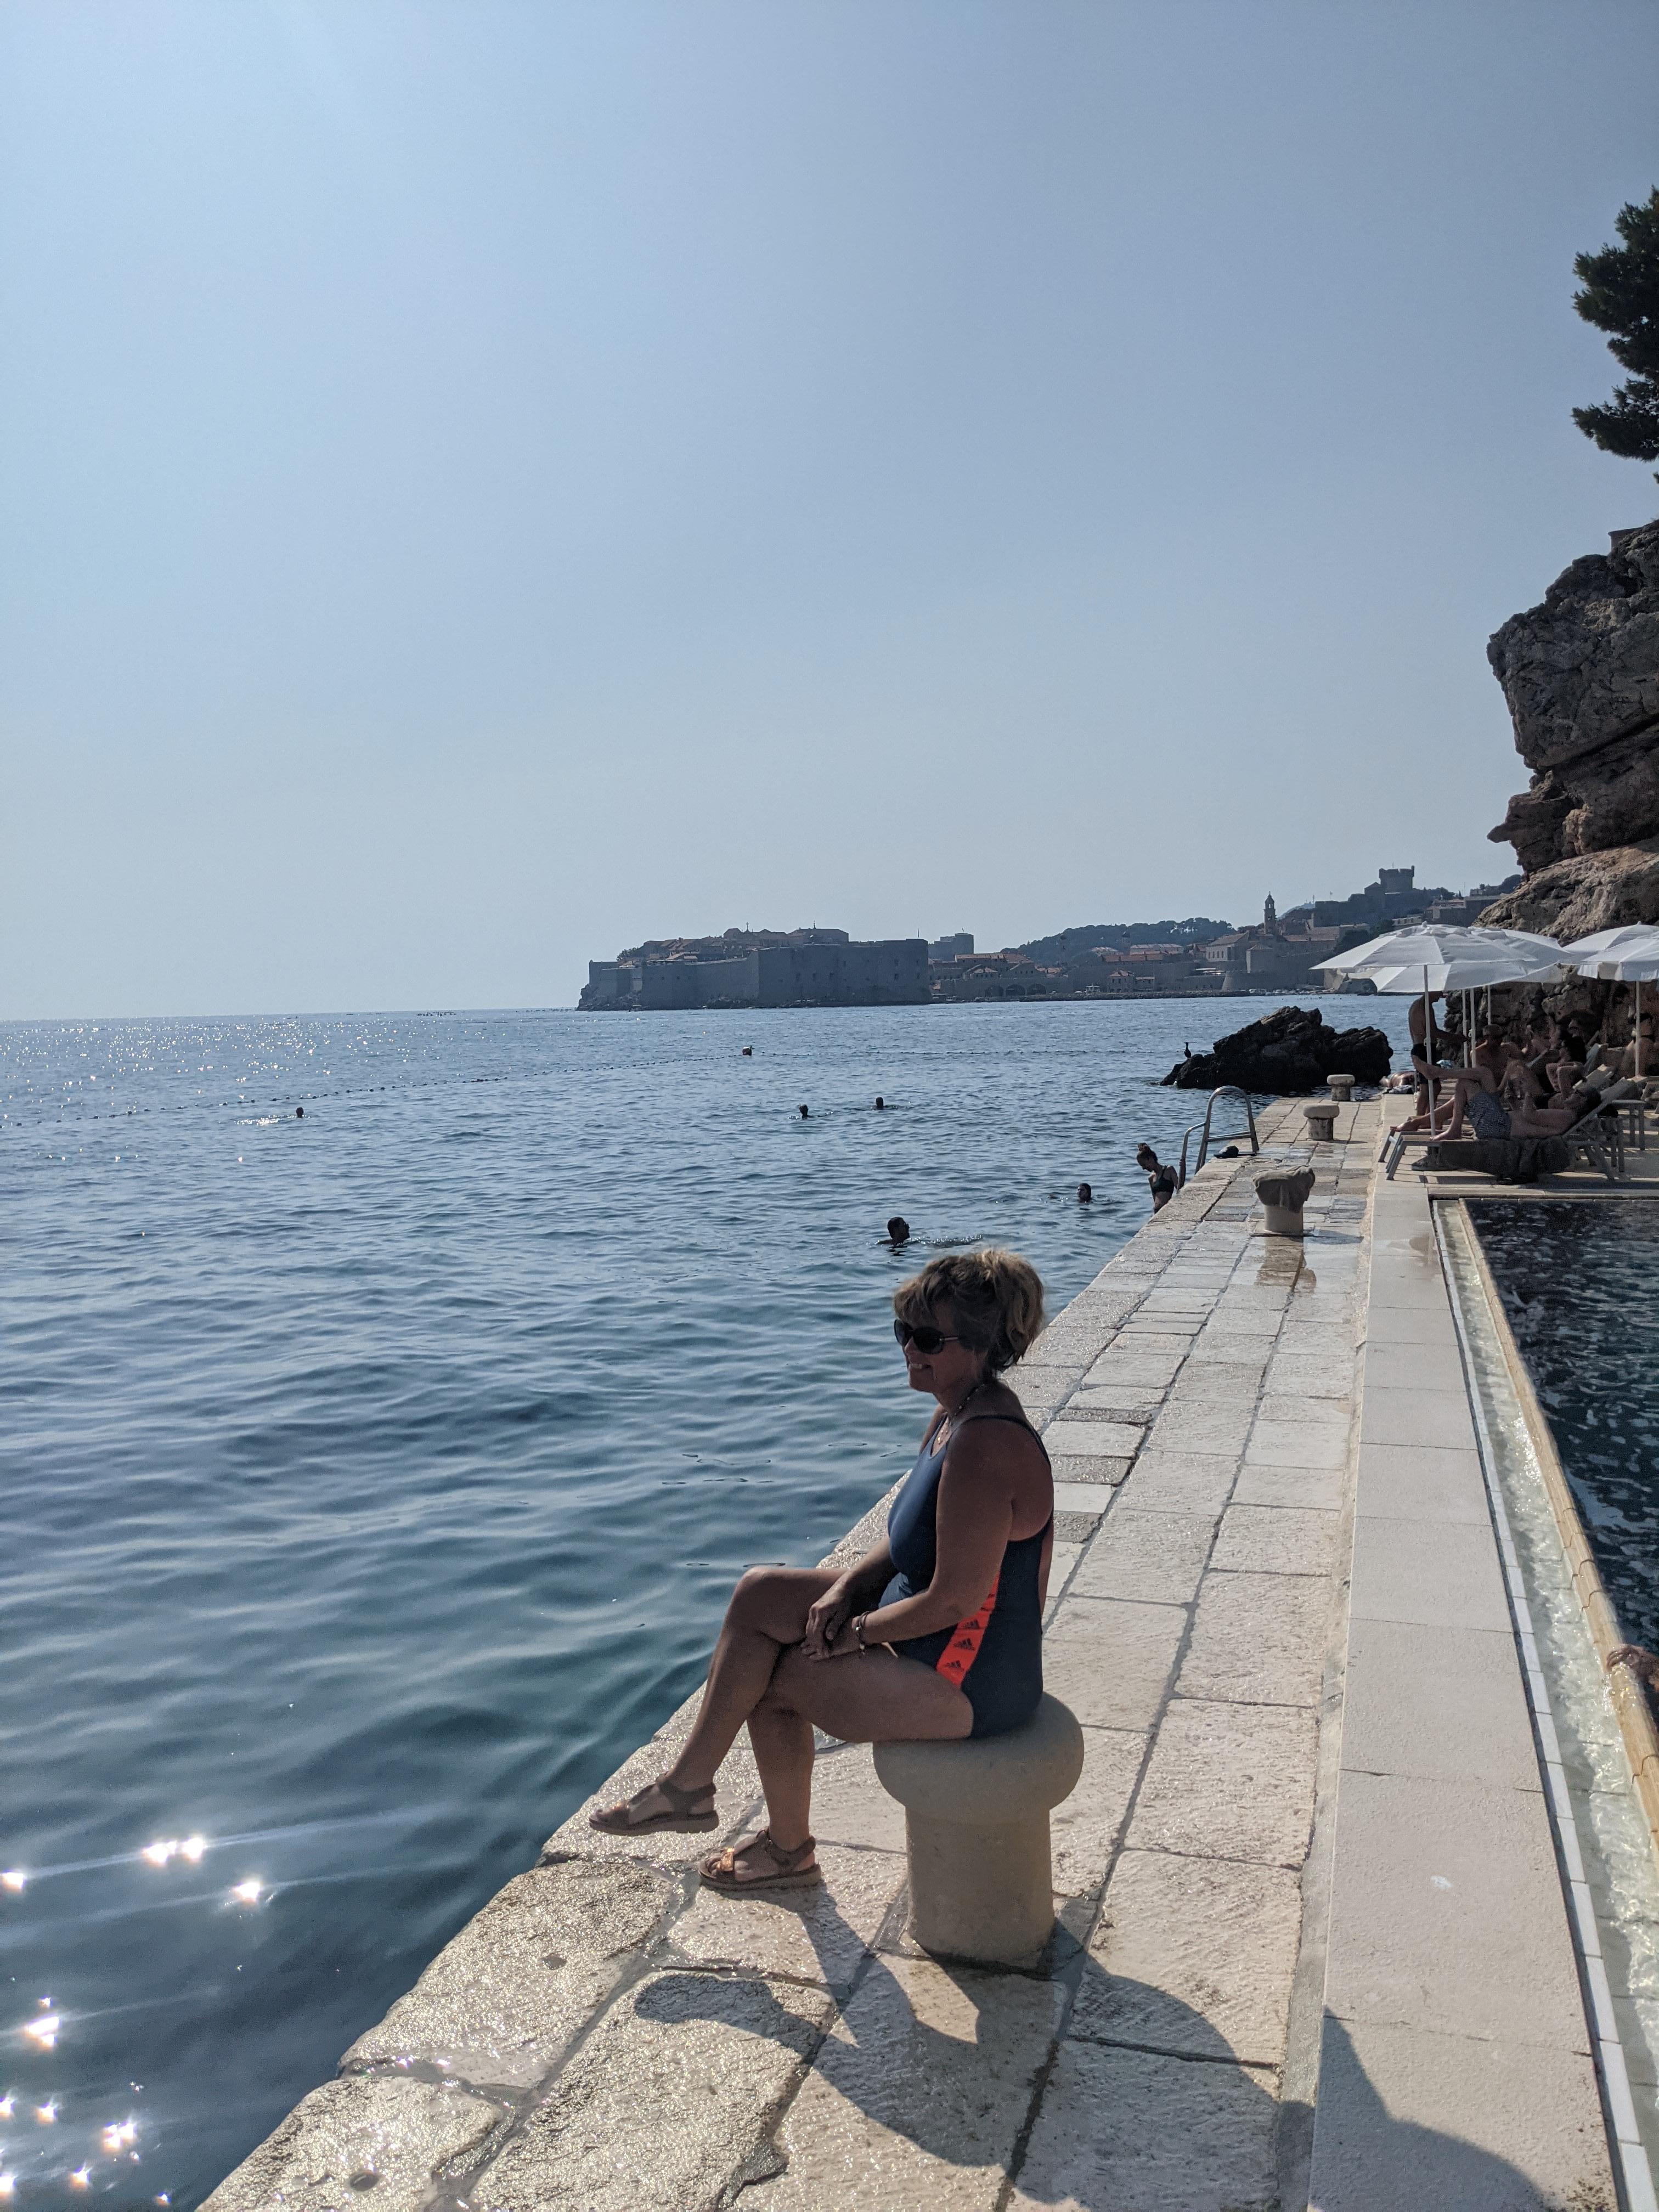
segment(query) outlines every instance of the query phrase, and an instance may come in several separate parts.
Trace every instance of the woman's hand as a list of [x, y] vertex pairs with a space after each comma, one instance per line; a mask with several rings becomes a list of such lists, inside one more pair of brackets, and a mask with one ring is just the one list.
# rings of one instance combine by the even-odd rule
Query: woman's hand
[[829, 1636], [819, 1650], [809, 1650], [809, 1656], [817, 1659], [831, 1660], [855, 1655], [872, 1647], [860, 1642], [853, 1623], [855, 1614], [850, 1616]]
[[854, 1607], [849, 1577], [843, 1575], [811, 1607], [806, 1618], [802, 1647], [809, 1657], [819, 1659], [839, 1655], [834, 1648], [841, 1639], [855, 1649], [857, 1644], [848, 1632]]

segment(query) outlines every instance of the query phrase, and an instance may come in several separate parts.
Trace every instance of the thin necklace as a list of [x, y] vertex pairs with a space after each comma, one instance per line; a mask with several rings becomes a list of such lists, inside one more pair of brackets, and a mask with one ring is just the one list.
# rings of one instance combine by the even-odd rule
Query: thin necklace
[[988, 1372], [965, 1395], [956, 1408], [948, 1411], [945, 1425], [950, 1431], [945, 1441], [954, 1435], [963, 1413], [976, 1395], [986, 1388], [995, 1379]]

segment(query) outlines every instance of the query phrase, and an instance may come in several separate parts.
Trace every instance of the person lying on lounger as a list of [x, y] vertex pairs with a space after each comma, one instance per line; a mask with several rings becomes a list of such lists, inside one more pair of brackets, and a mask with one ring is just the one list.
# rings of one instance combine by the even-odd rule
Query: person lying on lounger
[[1447, 1139], [1454, 1141], [1462, 1135], [1466, 1121], [1475, 1137], [1492, 1141], [1560, 1137], [1602, 1103], [1600, 1091], [1582, 1083], [1557, 1096], [1557, 1103], [1548, 1105], [1509, 1103], [1494, 1091], [1480, 1088], [1465, 1091], [1461, 1085]]

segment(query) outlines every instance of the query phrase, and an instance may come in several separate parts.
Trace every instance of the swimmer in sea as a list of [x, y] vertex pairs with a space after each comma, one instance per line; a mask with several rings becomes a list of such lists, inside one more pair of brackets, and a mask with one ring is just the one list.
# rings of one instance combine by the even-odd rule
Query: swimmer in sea
[[304, 1118], [304, 1109], [302, 1106], [296, 1107], [295, 1118], [300, 1119]]
[[799, 1108], [799, 1117], [804, 1120], [809, 1117], [810, 1109], [807, 1104], [802, 1103]]
[[911, 1234], [909, 1225], [902, 1216], [890, 1217], [886, 1224], [887, 1236], [886, 1241], [893, 1249], [897, 1249], [908, 1241]]
[[1084, 1205], [1091, 1204], [1092, 1200], [1092, 1187], [1085, 1181], [1077, 1186], [1077, 1199], [1079, 1203]]
[[885, 1110], [884, 1097], [878, 1093], [874, 1102], [874, 1109], [878, 1111]]
[[1176, 1169], [1160, 1162], [1153, 1148], [1144, 1142], [1137, 1150], [1137, 1164], [1147, 1176], [1154, 1214], [1162, 1210], [1174, 1196], [1179, 1183]]

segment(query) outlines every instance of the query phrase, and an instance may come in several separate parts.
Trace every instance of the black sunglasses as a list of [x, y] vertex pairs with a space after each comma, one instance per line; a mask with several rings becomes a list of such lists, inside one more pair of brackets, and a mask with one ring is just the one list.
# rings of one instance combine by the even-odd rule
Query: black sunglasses
[[958, 1343], [963, 1340], [957, 1336], [949, 1335], [929, 1325], [913, 1325], [901, 1319], [895, 1319], [893, 1325], [895, 1337], [901, 1347], [912, 1342], [923, 1355], [933, 1355], [948, 1343]]

